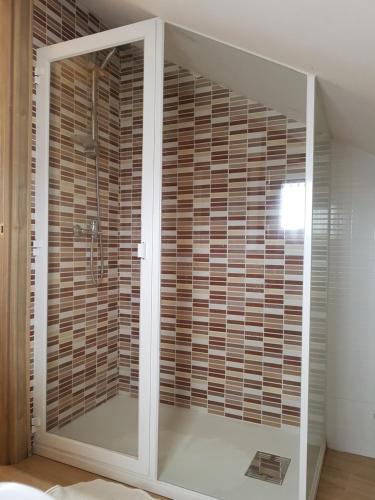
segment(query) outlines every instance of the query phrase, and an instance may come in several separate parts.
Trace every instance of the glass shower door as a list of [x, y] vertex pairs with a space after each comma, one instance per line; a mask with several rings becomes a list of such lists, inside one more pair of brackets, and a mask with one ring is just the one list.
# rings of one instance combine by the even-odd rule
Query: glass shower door
[[154, 155], [154, 139], [159, 126], [155, 114], [156, 32], [162, 28], [156, 19], [38, 49], [39, 79], [37, 109], [38, 137], [36, 221], [38, 248], [36, 277], [38, 334], [36, 349], [37, 384], [36, 413], [41, 425], [37, 428], [36, 448], [42, 450], [52, 448], [113, 464], [114, 451], [119, 465], [146, 473], [149, 461], [149, 420], [151, 309], [152, 238]]
[[311, 499], [315, 498], [326, 446], [326, 357], [328, 326], [328, 263], [330, 212], [330, 154], [331, 142], [327, 127], [318, 87], [315, 90], [313, 171], [311, 246], [311, 282], [310, 315], [309, 364], [308, 411], [307, 456], [306, 498]]
[[328, 264], [330, 201], [330, 138], [323, 106], [320, 100], [318, 86], [314, 75], [309, 75], [307, 89], [307, 151], [306, 174], [306, 200], [304, 270], [303, 309], [302, 382], [300, 458], [299, 500], [312, 500], [316, 497], [326, 446], [325, 414], [326, 368], [326, 347], [328, 323]]
[[139, 321], [141, 260], [137, 254], [137, 246], [141, 239], [142, 155], [143, 115], [143, 41], [101, 51], [56, 61], [51, 64], [49, 180], [49, 232], [47, 394], [47, 430], [53, 433], [134, 456], [138, 456]]

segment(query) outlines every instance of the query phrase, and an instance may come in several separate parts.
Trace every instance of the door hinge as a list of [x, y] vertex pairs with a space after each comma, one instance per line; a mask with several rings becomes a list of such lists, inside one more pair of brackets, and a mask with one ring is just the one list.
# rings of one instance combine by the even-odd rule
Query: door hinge
[[32, 244], [32, 252], [33, 256], [35, 256], [39, 255], [39, 251], [42, 247], [43, 249], [43, 242], [40, 240], [34, 240]]
[[146, 244], [143, 242], [139, 243], [138, 242], [137, 253], [138, 258], [145, 259], [146, 257]]
[[38, 85], [40, 82], [40, 76], [44, 74], [44, 70], [43, 70], [40, 68], [36, 67], [34, 71], [34, 76], [33, 81], [34, 79], [34, 84]]
[[36, 432], [37, 428], [41, 426], [41, 422], [40, 418], [36, 417], [33, 417], [31, 420], [32, 428], [32, 430], [31, 428], [33, 435]]

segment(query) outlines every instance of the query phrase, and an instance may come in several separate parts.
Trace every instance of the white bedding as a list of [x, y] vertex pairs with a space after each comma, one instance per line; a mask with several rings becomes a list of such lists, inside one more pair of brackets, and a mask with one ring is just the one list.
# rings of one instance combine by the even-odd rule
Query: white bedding
[[45, 493], [57, 500], [152, 500], [151, 496], [142, 490], [130, 488], [120, 484], [108, 481], [98, 479], [93, 481], [78, 483], [68, 487], [64, 487], [57, 485], [50, 489]]

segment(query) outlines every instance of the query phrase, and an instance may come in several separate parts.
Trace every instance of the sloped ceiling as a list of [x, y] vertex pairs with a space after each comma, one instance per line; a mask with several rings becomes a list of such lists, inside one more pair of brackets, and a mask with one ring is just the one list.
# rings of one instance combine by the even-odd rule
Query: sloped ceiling
[[316, 73], [319, 80], [331, 134], [339, 140], [350, 143], [375, 155], [375, 2], [370, 0], [176, 0], [82, 0], [84, 4], [103, 19], [111, 28], [157, 16], [190, 29], [242, 48], [301, 70]]
[[165, 59], [228, 88], [239, 94], [280, 112], [289, 117], [303, 123], [306, 119], [306, 84], [307, 78], [305, 74], [271, 62], [265, 59], [197, 34], [191, 31], [180, 28], [165, 22], [165, 43], [164, 47]]

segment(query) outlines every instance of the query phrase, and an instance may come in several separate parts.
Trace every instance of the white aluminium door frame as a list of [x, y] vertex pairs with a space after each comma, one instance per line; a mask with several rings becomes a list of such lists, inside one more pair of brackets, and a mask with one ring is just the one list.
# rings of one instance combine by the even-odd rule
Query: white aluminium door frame
[[[110, 476], [123, 477], [125, 473], [155, 477], [155, 467], [157, 452], [157, 441], [151, 434], [150, 413], [153, 417], [152, 434], [157, 426], [158, 376], [152, 376], [152, 395], [151, 390], [151, 365], [155, 369], [156, 360], [150, 357], [158, 357], [159, 316], [160, 216], [155, 217], [155, 211], [160, 209], [161, 150], [162, 124], [162, 94], [164, 27], [161, 19], [153, 19], [37, 49], [37, 143], [36, 186], [36, 214], [35, 291], [35, 405], [36, 425], [35, 448], [37, 453]], [[142, 182], [142, 222], [141, 237], [146, 253], [141, 265], [139, 373], [138, 457], [129, 456], [52, 434], [46, 431], [47, 346], [48, 286], [48, 207], [49, 151], [50, 77], [50, 66], [52, 62], [142, 40], [144, 44], [144, 76]], [[124, 415], [124, 426], [126, 426], [126, 415]]]
[[314, 74], [308, 74], [307, 79], [306, 102], [306, 160], [305, 183], [305, 213], [304, 236], [303, 279], [302, 335], [301, 384], [301, 402], [300, 435], [299, 478], [299, 487], [298, 500], [306, 500], [307, 467], [308, 447], [308, 430], [309, 396], [310, 344], [310, 320], [311, 298], [311, 279], [312, 247], [312, 211], [313, 189], [314, 156], [315, 112], [316, 101], [315, 100], [316, 78]]
[[[36, 425], [35, 450], [38, 454], [113, 478], [179, 500], [211, 500], [208, 496], [157, 480], [158, 440], [159, 375], [160, 261], [161, 170], [163, 96], [164, 32], [163, 22], [159, 19], [153, 19], [38, 49], [37, 56], [37, 154], [36, 177], [36, 208], [35, 319], [35, 407]], [[47, 306], [48, 264], [48, 197], [50, 64], [55, 61], [113, 47], [144, 40], [143, 164], [142, 179], [142, 240], [146, 245], [146, 258], [142, 261], [141, 272], [140, 355], [140, 382], [138, 444], [139, 457], [135, 458], [46, 432]], [[307, 96], [307, 136], [305, 238], [303, 309], [302, 383], [300, 446], [300, 477], [299, 500], [305, 500], [306, 494], [308, 404], [309, 330], [311, 255], [311, 228], [315, 76], [307, 74], [308, 81]]]

